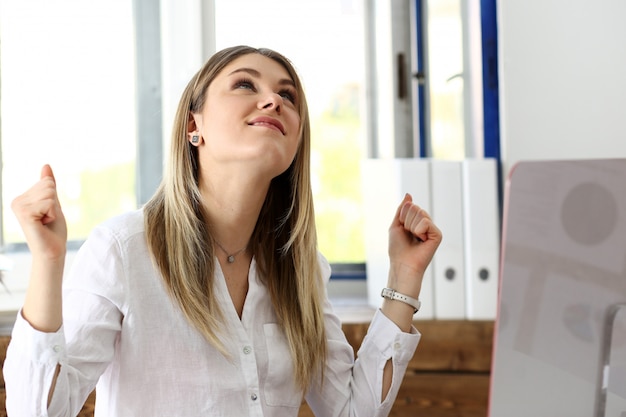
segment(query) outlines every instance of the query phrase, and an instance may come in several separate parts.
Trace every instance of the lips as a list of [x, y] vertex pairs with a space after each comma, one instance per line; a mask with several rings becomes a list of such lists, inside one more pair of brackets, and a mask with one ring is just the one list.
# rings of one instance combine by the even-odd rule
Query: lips
[[247, 124], [253, 126], [263, 126], [268, 128], [277, 130], [285, 136], [285, 131], [284, 127], [281, 122], [274, 118], [265, 116], [261, 116], [254, 119]]

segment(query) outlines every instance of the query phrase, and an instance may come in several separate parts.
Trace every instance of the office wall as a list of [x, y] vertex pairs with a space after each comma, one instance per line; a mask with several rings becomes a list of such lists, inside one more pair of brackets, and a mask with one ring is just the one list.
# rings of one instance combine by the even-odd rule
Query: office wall
[[626, 1], [620, 0], [497, 0], [498, 14], [501, 137], [503, 168], [506, 173], [515, 162], [521, 160], [626, 157], [626, 26], [623, 21], [626, 14]]

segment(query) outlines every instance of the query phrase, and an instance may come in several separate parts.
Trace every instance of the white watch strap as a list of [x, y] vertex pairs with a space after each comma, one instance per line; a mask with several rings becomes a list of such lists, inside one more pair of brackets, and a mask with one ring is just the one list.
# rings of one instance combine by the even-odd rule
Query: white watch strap
[[388, 299], [400, 301], [406, 303], [414, 308], [414, 314], [418, 312], [421, 306], [421, 301], [419, 300], [401, 293], [396, 292], [394, 289], [388, 288], [384, 288], [381, 292], [381, 296]]

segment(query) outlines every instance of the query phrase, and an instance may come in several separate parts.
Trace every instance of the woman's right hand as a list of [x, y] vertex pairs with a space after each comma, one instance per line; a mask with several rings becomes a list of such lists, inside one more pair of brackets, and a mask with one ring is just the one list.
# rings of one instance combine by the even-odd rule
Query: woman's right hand
[[65, 257], [67, 237], [67, 225], [57, 195], [56, 184], [53, 172], [49, 165], [43, 165], [41, 172], [41, 179], [23, 194], [14, 199], [11, 206], [25, 235], [26, 241], [33, 256], [39, 256], [43, 259], [53, 260]]
[[23, 231], [32, 256], [31, 275], [21, 315], [36, 329], [43, 332], [55, 332], [62, 326], [62, 286], [67, 240], [67, 225], [58, 198], [54, 176], [52, 170], [49, 165], [44, 165], [41, 171], [41, 179], [26, 192], [13, 200], [12, 207]]

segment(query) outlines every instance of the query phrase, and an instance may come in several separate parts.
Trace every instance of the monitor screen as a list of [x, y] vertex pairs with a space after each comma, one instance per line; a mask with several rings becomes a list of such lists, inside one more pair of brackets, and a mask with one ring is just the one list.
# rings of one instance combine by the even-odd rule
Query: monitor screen
[[489, 410], [490, 417], [600, 417], [626, 417], [626, 159], [518, 162], [507, 179], [503, 215], [502, 248], [498, 313], [496, 321]]

